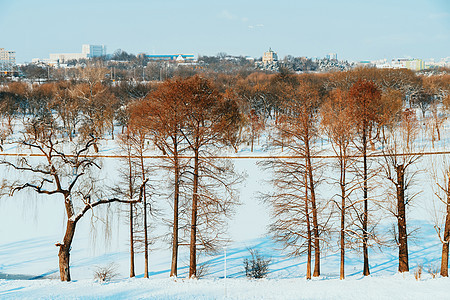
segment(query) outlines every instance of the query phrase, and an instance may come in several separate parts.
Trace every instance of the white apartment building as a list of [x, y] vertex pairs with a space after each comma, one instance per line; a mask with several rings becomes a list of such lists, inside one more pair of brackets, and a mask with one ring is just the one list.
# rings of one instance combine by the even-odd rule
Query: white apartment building
[[48, 59], [52, 62], [56, 62], [63, 63], [71, 60], [88, 59], [88, 58], [87, 54], [83, 53], [57, 53], [53, 54], [50, 54], [50, 59]]
[[389, 61], [386, 59], [377, 60], [375, 61], [371, 61], [370, 64], [378, 68], [391, 69], [408, 69], [416, 71], [418, 71], [422, 70], [426, 68], [425, 62], [421, 59], [400, 58], [396, 58]]
[[16, 63], [15, 56], [15, 51], [10, 51], [3, 49], [5, 48], [0, 48], [0, 71], [12, 71], [12, 70]]

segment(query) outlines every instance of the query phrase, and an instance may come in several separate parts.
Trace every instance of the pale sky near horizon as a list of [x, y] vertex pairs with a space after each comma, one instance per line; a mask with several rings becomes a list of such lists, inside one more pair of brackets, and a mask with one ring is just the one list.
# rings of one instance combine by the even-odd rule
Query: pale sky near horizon
[[316, 0], [312, 1], [298, 0], [259, 1], [235, 0], [220, 1], [208, 0], [183, 1], [179, 0], [78, 0], [74, 1], [48, 0], [0, 0], [0, 48], [16, 51], [16, 60], [20, 63], [36, 58], [48, 58], [50, 53], [80, 53], [82, 44], [106, 44], [108, 54], [120, 49], [136, 54], [143, 52], [156, 54], [187, 53], [206, 55], [214, 55], [220, 52], [236, 55], [259, 57], [270, 47], [282, 58], [286, 55], [314, 57], [322, 57], [331, 52], [338, 53], [338, 58], [354, 61], [401, 57], [406, 57], [427, 59], [432, 58], [438, 59], [450, 56], [450, 0]]

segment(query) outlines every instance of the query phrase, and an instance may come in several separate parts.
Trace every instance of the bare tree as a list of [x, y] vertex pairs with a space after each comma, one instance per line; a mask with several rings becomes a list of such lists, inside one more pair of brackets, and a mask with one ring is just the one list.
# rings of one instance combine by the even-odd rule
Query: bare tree
[[135, 277], [135, 246], [136, 244], [135, 235], [137, 228], [136, 219], [136, 204], [138, 203], [131, 202], [139, 192], [139, 188], [137, 185], [138, 178], [140, 177], [138, 167], [136, 164], [133, 149], [133, 138], [128, 130], [127, 132], [119, 136], [118, 141], [121, 153], [124, 154], [123, 161], [123, 165], [120, 171], [121, 182], [116, 185], [113, 189], [114, 194], [118, 197], [130, 200], [129, 208], [126, 213], [128, 214], [127, 222], [129, 226], [130, 244], [130, 277]]
[[[440, 275], [444, 277], [448, 277], [449, 246], [450, 238], [450, 165], [447, 157], [444, 157], [442, 161], [436, 162], [433, 176], [436, 183], [437, 188], [435, 191], [435, 195], [438, 200], [437, 207], [435, 204], [434, 211], [435, 214], [434, 219], [435, 225], [434, 227], [442, 244], [441, 264]], [[442, 170], [442, 174], [438, 174], [438, 170]]]
[[419, 88], [421, 89], [413, 95], [412, 98], [412, 104], [420, 109], [422, 113], [422, 117], [423, 121], [425, 120], [425, 116], [427, 111], [429, 110], [432, 105], [434, 101], [434, 97], [430, 92], [423, 88]]
[[263, 162], [261, 164], [264, 169], [273, 173], [273, 178], [271, 182], [274, 187], [274, 192], [264, 195], [264, 200], [269, 203], [272, 208], [272, 216], [274, 220], [270, 226], [270, 231], [275, 241], [282, 243], [290, 256], [302, 256], [306, 251], [307, 257], [306, 279], [311, 279], [312, 247], [312, 229], [310, 212], [311, 208], [308, 191], [308, 174], [305, 170], [305, 164], [304, 160], [287, 159], [278, 159]]
[[[136, 126], [135, 124], [130, 126], [130, 130], [132, 137], [130, 140], [133, 153], [136, 160], [135, 162], [137, 169], [136, 175], [141, 178], [141, 182], [147, 182], [149, 179], [150, 168], [145, 161], [144, 156], [147, 149], [146, 142], [148, 135], [148, 130], [143, 126]], [[144, 260], [144, 278], [149, 278], [149, 247], [151, 243], [149, 239], [149, 215], [154, 213], [156, 209], [152, 208], [149, 190], [146, 184], [143, 188], [142, 202], [143, 232]]]
[[75, 129], [81, 120], [80, 103], [77, 97], [73, 97], [73, 86], [68, 82], [61, 82], [56, 84], [54, 94], [52, 100], [49, 104], [50, 108], [54, 110], [58, 115], [62, 122], [63, 127], [69, 137], [71, 142], [75, 133]]
[[255, 139], [258, 138], [261, 132], [264, 128], [264, 125], [257, 114], [255, 109], [252, 109], [248, 117], [250, 125], [250, 134], [251, 152], [253, 152]]
[[62, 281], [70, 281], [70, 252], [77, 223], [87, 212], [100, 205], [116, 202], [127, 203], [140, 201], [145, 181], [141, 186], [141, 191], [138, 199], [127, 200], [116, 198], [105, 198], [95, 190], [94, 180], [88, 175], [92, 170], [100, 167], [91, 156], [91, 150], [96, 140], [93, 136], [84, 143], [75, 143], [67, 144], [61, 135], [55, 119], [34, 119], [25, 125], [24, 137], [18, 144], [44, 157], [38, 162], [26, 156], [20, 156], [17, 162], [4, 161], [0, 162], [24, 175], [23, 179], [9, 184], [10, 196], [21, 190], [29, 189], [43, 195], [61, 195], [64, 203], [67, 220], [65, 235], [62, 241], [56, 244], [59, 249], [59, 261], [60, 277]]
[[413, 143], [419, 132], [419, 126], [414, 111], [407, 109], [400, 114], [399, 120], [392, 125], [386, 138], [385, 144], [383, 151], [385, 161], [382, 165], [386, 178], [392, 183], [394, 192], [386, 194], [389, 196], [387, 209], [397, 218], [397, 235], [396, 240], [399, 252], [399, 272], [409, 272], [407, 220], [406, 221], [407, 212], [407, 207], [417, 194], [406, 193], [417, 171], [410, 172], [409, 168], [421, 158], [421, 154], [415, 154]]
[[[450, 238], [450, 163], [448, 155], [445, 154], [433, 157], [432, 166], [432, 177], [435, 183], [433, 188], [435, 196], [433, 203], [434, 221], [435, 225], [434, 227], [442, 244], [441, 265], [440, 272], [441, 276], [448, 277], [449, 246]], [[441, 114], [445, 115], [450, 106], [450, 95], [443, 99], [444, 108]], [[450, 80], [450, 76], [448, 76], [446, 80]]]

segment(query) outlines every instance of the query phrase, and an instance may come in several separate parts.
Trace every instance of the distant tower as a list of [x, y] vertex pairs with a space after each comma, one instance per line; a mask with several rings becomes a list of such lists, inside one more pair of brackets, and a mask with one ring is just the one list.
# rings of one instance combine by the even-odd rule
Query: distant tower
[[266, 64], [271, 63], [278, 60], [278, 58], [277, 53], [271, 50], [271, 48], [269, 48], [269, 51], [265, 52], [262, 59], [263, 63]]
[[337, 53], [328, 53], [326, 56], [327, 59], [332, 60], [337, 60]]

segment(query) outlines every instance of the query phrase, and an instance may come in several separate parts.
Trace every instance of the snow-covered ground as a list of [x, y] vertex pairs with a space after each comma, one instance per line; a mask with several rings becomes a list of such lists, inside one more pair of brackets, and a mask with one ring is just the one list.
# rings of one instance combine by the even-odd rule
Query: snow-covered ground
[[300, 278], [292, 279], [249, 280], [237, 279], [231, 279], [173, 280], [168, 278], [147, 280], [142, 278], [129, 279], [103, 284], [95, 283], [89, 280], [81, 280], [76, 282], [64, 283], [53, 280], [27, 281], [21, 280], [0, 282], [0, 298], [7, 299], [27, 298], [32, 299], [44, 298], [55, 299], [69, 299], [73, 298], [84, 299], [362, 299], [448, 299], [448, 280], [442, 278], [424, 281], [416, 281], [410, 276], [396, 275], [387, 277], [357, 278], [347, 279], [343, 281], [336, 279], [323, 279], [308, 281]]
[[[37, 298], [60, 299], [72, 298], [167, 299], [359, 299], [448, 299], [449, 278], [432, 278], [427, 269], [436, 269], [440, 264], [441, 244], [433, 227], [431, 205], [433, 196], [432, 183], [429, 173], [430, 161], [424, 157], [417, 169], [422, 171], [416, 179], [415, 189], [423, 190], [408, 213], [408, 226], [419, 229], [409, 241], [411, 274], [397, 274], [398, 256], [396, 249], [385, 246], [375, 247], [370, 250], [370, 261], [371, 277], [365, 278], [361, 277], [362, 259], [358, 249], [347, 250], [345, 280], [339, 281], [339, 258], [336, 238], [327, 246], [322, 256], [321, 277], [310, 281], [305, 281], [306, 257], [288, 257], [280, 245], [273, 242], [266, 231], [270, 220], [270, 208], [260, 200], [260, 193], [270, 188], [266, 181], [270, 174], [257, 166], [258, 159], [235, 159], [236, 170], [247, 174], [246, 179], [242, 185], [240, 199], [243, 204], [236, 208], [236, 213], [228, 224], [228, 232], [232, 242], [218, 254], [201, 258], [200, 262], [205, 263], [206, 275], [198, 280], [186, 280], [188, 261], [187, 247], [181, 249], [178, 280], [169, 279], [170, 263], [170, 252], [167, 244], [157, 241], [150, 254], [150, 279], [143, 279], [143, 255], [139, 253], [136, 258], [137, 278], [128, 279], [129, 265], [127, 226], [123, 220], [115, 219], [110, 240], [104, 241], [102, 231], [92, 231], [90, 218], [83, 219], [77, 229], [71, 253], [71, 273], [73, 282], [63, 284], [59, 279], [57, 248], [53, 245], [61, 239], [64, 232], [64, 209], [60, 199], [41, 197], [32, 194], [22, 193], [13, 198], [3, 197], [0, 201], [0, 298]], [[257, 249], [263, 255], [271, 259], [268, 278], [261, 280], [247, 280], [243, 271], [243, 259], [249, 256], [248, 248]], [[97, 266], [104, 266], [110, 263], [116, 264], [118, 276], [108, 283], [94, 282], [93, 273]], [[110, 181], [118, 164], [115, 159], [103, 159], [103, 177]], [[333, 185], [325, 183], [319, 190], [320, 196], [325, 198], [333, 196]], [[106, 141], [101, 154], [116, 154], [117, 147], [113, 141]], [[244, 147], [237, 155], [263, 155], [268, 154], [260, 147], [254, 154]], [[387, 232], [394, 220], [384, 216], [379, 229]], [[436, 150], [444, 150], [450, 136], [447, 131], [443, 131], [443, 141], [436, 145]], [[424, 267], [422, 279], [418, 282], [412, 274], [419, 264]], [[162, 230], [164, 221], [160, 218], [155, 225], [156, 230]], [[11, 175], [0, 168], [2, 176], [7, 177]], [[8, 148], [4, 151], [15, 152]]]

